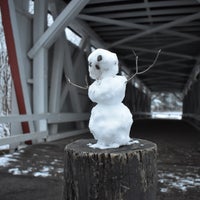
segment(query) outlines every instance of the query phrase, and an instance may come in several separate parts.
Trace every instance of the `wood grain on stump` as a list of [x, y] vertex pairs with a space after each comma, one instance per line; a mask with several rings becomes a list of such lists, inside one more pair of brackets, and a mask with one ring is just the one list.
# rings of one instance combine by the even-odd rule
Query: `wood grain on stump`
[[86, 144], [97, 142], [93, 139], [82, 140], [78, 140], [66, 146], [65, 153], [65, 171], [64, 175], [65, 181], [63, 197], [63, 200], [91, 200], [95, 199], [100, 200], [156, 200], [157, 173], [157, 163], [156, 165], [157, 149], [156, 144], [146, 140], [137, 139], [140, 142], [127, 146], [123, 146], [119, 148], [102, 150], [89, 148]]

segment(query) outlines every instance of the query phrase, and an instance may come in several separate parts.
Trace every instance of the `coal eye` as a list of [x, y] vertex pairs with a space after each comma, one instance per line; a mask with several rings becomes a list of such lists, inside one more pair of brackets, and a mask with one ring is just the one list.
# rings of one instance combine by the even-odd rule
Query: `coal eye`
[[92, 67], [92, 62], [91, 63], [90, 61], [89, 66]]
[[97, 58], [97, 60], [98, 62], [102, 60], [102, 56], [100, 54]]
[[100, 70], [100, 69], [99, 65], [95, 65], [96, 69], [99, 70]]

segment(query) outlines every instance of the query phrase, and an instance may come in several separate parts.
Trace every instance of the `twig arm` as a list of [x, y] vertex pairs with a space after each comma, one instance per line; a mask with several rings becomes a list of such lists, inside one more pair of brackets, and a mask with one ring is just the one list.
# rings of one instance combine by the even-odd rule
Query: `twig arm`
[[68, 79], [70, 78], [65, 75], [66, 80], [69, 84], [81, 89], [87, 90], [89, 88], [88, 84], [87, 77], [85, 78], [86, 84], [86, 86], [79, 86], [79, 85], [72, 82], [70, 81], [72, 80]]
[[127, 82], [131, 80], [137, 75], [138, 75], [142, 74], [146, 72], [153, 67], [156, 63], [158, 59], [159, 55], [161, 51], [161, 49], [160, 49], [157, 54], [154, 60], [154, 61], [148, 68], [143, 71], [139, 72], [138, 67], [138, 57], [133, 49], [133, 52], [136, 58], [136, 71], [127, 81]]

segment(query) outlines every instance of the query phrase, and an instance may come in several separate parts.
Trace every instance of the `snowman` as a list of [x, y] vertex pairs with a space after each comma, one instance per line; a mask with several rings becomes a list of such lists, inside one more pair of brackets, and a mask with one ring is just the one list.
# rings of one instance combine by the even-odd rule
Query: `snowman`
[[88, 58], [89, 67], [89, 74], [91, 78], [95, 80], [89, 87], [88, 94], [89, 98], [97, 104], [92, 109], [90, 118], [89, 123], [89, 128], [94, 137], [98, 142], [94, 144], [88, 144], [89, 147], [102, 149], [117, 148], [123, 145], [128, 145], [133, 143], [133, 140], [129, 136], [130, 131], [133, 121], [132, 116], [129, 110], [122, 102], [125, 96], [125, 93], [127, 81], [126, 77], [124, 76], [117, 75], [119, 69], [118, 66], [118, 59], [116, 54], [104, 49], [97, 49], [91, 53]]

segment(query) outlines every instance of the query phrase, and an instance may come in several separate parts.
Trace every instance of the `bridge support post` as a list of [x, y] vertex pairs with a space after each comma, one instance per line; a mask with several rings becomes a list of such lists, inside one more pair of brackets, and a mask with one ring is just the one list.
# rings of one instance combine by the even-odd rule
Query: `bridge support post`
[[63, 200], [75, 200], [104, 199], [117, 200], [121, 199], [132, 200], [130, 199], [139, 200], [141, 199], [146, 200], [156, 200], [157, 173], [156, 156], [157, 149], [156, 144], [149, 141], [138, 139], [138, 143], [133, 144], [128, 146], [124, 146], [116, 149], [108, 149], [104, 150], [88, 148], [87, 143], [95, 143], [95, 139], [89, 139], [85, 140], [78, 140], [66, 146], [65, 153], [65, 171], [64, 175], [65, 181], [63, 197]]

